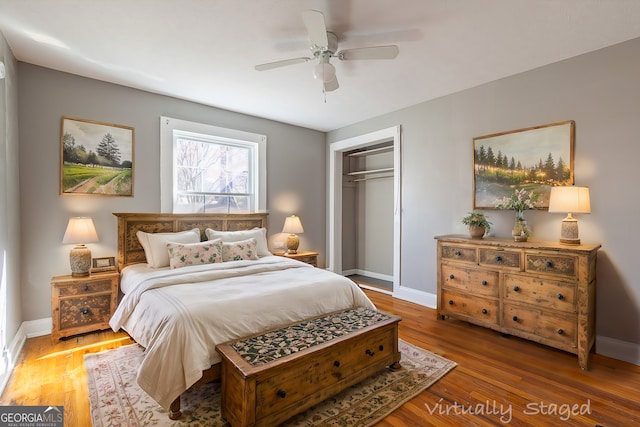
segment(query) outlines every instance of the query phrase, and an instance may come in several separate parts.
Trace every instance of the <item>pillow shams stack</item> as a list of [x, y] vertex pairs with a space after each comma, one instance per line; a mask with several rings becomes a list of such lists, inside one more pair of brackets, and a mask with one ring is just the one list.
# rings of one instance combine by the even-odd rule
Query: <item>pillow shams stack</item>
[[167, 242], [178, 243], [200, 243], [200, 230], [195, 228], [187, 231], [172, 233], [147, 233], [139, 230], [136, 234], [144, 250], [147, 262], [150, 267], [155, 268], [165, 267], [170, 265], [169, 255], [167, 247]]
[[269, 251], [268, 247], [265, 228], [255, 228], [250, 230], [230, 231], [219, 231], [208, 228], [204, 231], [208, 240], [221, 239], [223, 243], [229, 243], [245, 241], [252, 238], [256, 239], [257, 248], [257, 256], [260, 257], [273, 255]]

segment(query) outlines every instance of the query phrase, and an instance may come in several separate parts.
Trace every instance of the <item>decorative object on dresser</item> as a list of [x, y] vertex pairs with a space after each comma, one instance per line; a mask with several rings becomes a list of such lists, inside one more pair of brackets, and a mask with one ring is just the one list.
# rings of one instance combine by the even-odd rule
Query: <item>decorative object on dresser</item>
[[90, 249], [85, 245], [88, 243], [98, 242], [98, 236], [91, 217], [75, 217], [70, 218], [62, 242], [64, 244], [76, 244], [70, 251], [70, 265], [73, 277], [77, 277], [88, 276], [91, 268], [91, 262], [92, 258]]
[[318, 252], [310, 251], [298, 251], [295, 253], [275, 253], [275, 255], [289, 258], [298, 260], [307, 263], [316, 267], [318, 266], [317, 263]]
[[462, 236], [437, 236], [437, 314], [442, 319], [449, 316], [577, 354], [579, 365], [582, 369], [589, 369], [589, 353], [595, 341], [595, 307], [596, 261], [599, 244], [567, 246], [552, 242], [515, 242], [510, 240], [491, 238], [480, 240], [466, 238]]
[[115, 261], [115, 257], [100, 257], [96, 258], [93, 258], [92, 262], [92, 266], [90, 272], [91, 274], [117, 271], [117, 269]]
[[398, 349], [398, 327], [399, 317], [385, 314], [368, 308], [357, 308], [324, 315], [253, 336], [216, 346], [222, 358], [222, 415], [232, 426], [277, 425], [297, 414], [388, 366], [395, 370], [400, 369], [400, 353]]
[[480, 239], [485, 235], [485, 233], [491, 229], [491, 224], [488, 220], [485, 214], [480, 212], [471, 212], [462, 219], [462, 223], [468, 226], [470, 237]]
[[574, 181], [574, 155], [575, 123], [571, 121], [555, 123], [473, 138], [473, 183], [474, 189], [473, 208], [495, 208], [496, 200], [513, 192], [514, 189], [523, 189], [539, 194], [539, 204], [535, 207], [543, 209], [548, 207], [550, 188], [557, 185], [572, 185]]
[[109, 328], [109, 320], [115, 311], [117, 306], [119, 276], [119, 272], [107, 272], [87, 277], [59, 276], [51, 278], [52, 294], [52, 338], [54, 342], [63, 337]]
[[530, 235], [530, 230], [524, 216], [524, 210], [535, 209], [539, 204], [539, 195], [534, 192], [529, 192], [524, 189], [516, 189], [513, 194], [504, 197], [496, 201], [496, 209], [508, 209], [516, 211], [516, 216], [514, 226], [512, 230], [512, 236], [515, 241], [526, 241]]
[[299, 246], [299, 238], [296, 234], [302, 234], [304, 231], [300, 219], [295, 215], [291, 215], [285, 219], [285, 223], [282, 232], [285, 233], [289, 233], [286, 243], [288, 249], [287, 253], [292, 254], [296, 254]]
[[567, 213], [567, 217], [562, 222], [560, 243], [569, 244], [580, 244], [578, 229], [578, 220], [572, 217], [572, 213], [591, 213], [589, 187], [565, 186], [561, 187], [552, 187], [551, 192], [549, 208], [549, 213]]

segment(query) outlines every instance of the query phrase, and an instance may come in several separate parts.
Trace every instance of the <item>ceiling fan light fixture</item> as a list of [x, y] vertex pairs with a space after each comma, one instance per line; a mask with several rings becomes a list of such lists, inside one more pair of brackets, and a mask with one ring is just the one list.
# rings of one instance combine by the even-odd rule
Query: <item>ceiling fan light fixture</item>
[[313, 75], [316, 80], [319, 80], [325, 83], [334, 80], [336, 76], [336, 70], [334, 66], [328, 62], [321, 61], [317, 63], [314, 67], [313, 71]]

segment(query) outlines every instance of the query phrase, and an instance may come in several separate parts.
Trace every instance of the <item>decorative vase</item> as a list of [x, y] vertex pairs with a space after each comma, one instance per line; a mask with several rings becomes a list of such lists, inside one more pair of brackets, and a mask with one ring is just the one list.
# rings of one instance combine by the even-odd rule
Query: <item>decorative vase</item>
[[471, 238], [480, 239], [482, 239], [486, 231], [486, 227], [476, 226], [469, 226], [469, 233]]
[[512, 230], [512, 235], [515, 241], [522, 242], [528, 241], [527, 240], [529, 233], [527, 222], [524, 218], [523, 210], [516, 210], [516, 217], [513, 229]]

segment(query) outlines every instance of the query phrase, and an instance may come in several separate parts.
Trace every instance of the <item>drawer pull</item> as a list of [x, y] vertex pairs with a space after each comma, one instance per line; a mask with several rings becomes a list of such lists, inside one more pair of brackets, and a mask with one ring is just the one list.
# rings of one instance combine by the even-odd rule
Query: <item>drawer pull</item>
[[488, 282], [486, 280], [482, 280], [482, 283], [481, 281], [482, 286], [487, 286]]
[[562, 295], [561, 293], [557, 295], [557, 297], [559, 300], [563, 300], [564, 298], [563, 293]]
[[374, 356], [375, 353], [370, 350], [371, 349], [366, 349], [365, 353], [370, 356]]
[[562, 329], [558, 329], [557, 333], [560, 335], [563, 335], [564, 334], [564, 330]]
[[340, 361], [337, 360], [333, 362], [333, 365], [336, 367], [340, 367]]
[[383, 345], [379, 345], [379, 351], [384, 351], [384, 346]]
[[513, 318], [512, 318], [514, 322], [518, 322], [519, 321], [518, 316], [513, 316]]
[[449, 277], [450, 279], [454, 279], [455, 276], [452, 274], [450, 274]]
[[482, 311], [482, 313], [486, 315], [487, 313], [488, 315], [488, 310], [485, 308], [483, 308]]
[[546, 261], [546, 264], [545, 264], [547, 268], [551, 268], [553, 265], [554, 264], [550, 261]]
[[501, 262], [502, 261], [502, 257], [499, 255], [498, 254], [495, 258], [496, 263], [497, 262]]
[[448, 304], [449, 302], [449, 305], [453, 305], [454, 303], [454, 301], [453, 300], [449, 300]]
[[519, 286], [517, 285], [513, 287], [513, 289], [515, 292], [519, 292], [520, 290]]
[[80, 313], [84, 315], [90, 314], [89, 313], [89, 309], [87, 308], [82, 308], [81, 310], [80, 308]]
[[87, 284], [86, 283], [83, 287], [83, 290], [86, 291], [84, 292], [89, 291], [89, 285]]
[[462, 256], [462, 252], [458, 250], [457, 251], [456, 250], [454, 254], [457, 258], [458, 257]]
[[279, 389], [277, 392], [277, 394], [279, 397], [284, 399], [286, 396], [286, 391], [282, 389]]

